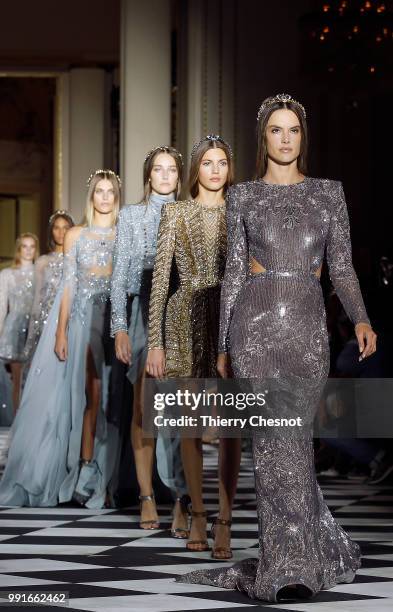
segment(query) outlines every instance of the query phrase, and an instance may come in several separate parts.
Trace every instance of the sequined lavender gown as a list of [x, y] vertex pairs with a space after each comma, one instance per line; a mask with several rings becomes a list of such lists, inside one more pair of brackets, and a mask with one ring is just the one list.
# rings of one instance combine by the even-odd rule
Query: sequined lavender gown
[[[69, 252], [65, 255], [63, 279], [34, 354], [17, 415], [12, 430], [12, 439], [5, 471], [0, 486], [0, 505], [31, 506], [53, 506], [70, 500], [84, 477], [84, 490], [90, 490], [86, 507], [101, 508], [104, 504], [116, 457], [117, 430], [105, 418], [113, 344], [110, 335], [110, 288], [115, 230], [111, 228], [84, 227]], [[86, 405], [86, 359], [89, 350], [97, 377], [102, 381], [101, 404], [98, 412], [93, 460], [85, 470], [86, 474], [79, 472], [79, 463], [84, 412]], [[61, 299], [66, 294], [70, 313], [68, 328], [68, 356], [66, 361], [60, 361], [54, 351], [57, 322]]]
[[[261, 180], [237, 185], [228, 193], [228, 257], [222, 291], [220, 323], [220, 350], [230, 352], [235, 377], [257, 379], [270, 378], [285, 386], [288, 379], [296, 379], [301, 412], [312, 421], [328, 373], [329, 353], [324, 304], [320, 283], [315, 273], [321, 267], [326, 246], [330, 277], [352, 323], [368, 322], [357, 278], [352, 265], [348, 216], [341, 182], [306, 177], [303, 182], [290, 185], [268, 184]], [[288, 585], [302, 585], [297, 595], [309, 597], [342, 582], [351, 582], [360, 564], [360, 549], [334, 520], [324, 500], [315, 475], [311, 429], [308, 435], [298, 438], [284, 435], [268, 437], [257, 431], [253, 435], [253, 455], [259, 528], [259, 558], [244, 560], [228, 568], [195, 572], [179, 577], [179, 581], [208, 584], [243, 591], [251, 598], [274, 602], [284, 594], [283, 588]], [[249, 273], [249, 261], [252, 257], [264, 266], [267, 272]]]

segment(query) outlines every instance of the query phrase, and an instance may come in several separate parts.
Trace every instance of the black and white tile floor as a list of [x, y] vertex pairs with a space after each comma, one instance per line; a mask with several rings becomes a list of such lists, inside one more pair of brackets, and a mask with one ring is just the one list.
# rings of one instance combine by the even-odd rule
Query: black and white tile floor
[[[170, 538], [168, 530], [170, 519], [168, 506], [159, 508], [163, 529], [145, 532], [138, 529], [138, 512], [136, 507], [125, 510], [109, 510], [91, 511], [72, 507], [0, 509], [0, 592], [15, 590], [27, 592], [64, 591], [69, 593], [69, 609], [111, 612], [126, 610], [132, 612], [218, 611], [241, 608], [268, 610], [275, 608], [286, 611], [325, 612], [392, 612], [393, 605], [393, 487], [371, 487], [338, 479], [325, 479], [322, 484], [326, 499], [338, 520], [362, 547], [363, 565], [353, 584], [339, 586], [321, 593], [310, 602], [267, 604], [250, 600], [240, 593], [212, 587], [175, 583], [174, 577], [195, 568], [208, 568], [226, 564], [211, 559], [208, 552], [196, 554], [187, 552], [183, 541]], [[257, 529], [253, 478], [250, 457], [244, 456], [239, 487], [233, 514], [233, 535], [234, 561], [257, 555]], [[206, 499], [211, 518], [216, 516], [217, 481], [215, 448], [206, 447]], [[15, 609], [0, 603], [0, 609]], [[52, 605], [45, 609], [60, 610]]]

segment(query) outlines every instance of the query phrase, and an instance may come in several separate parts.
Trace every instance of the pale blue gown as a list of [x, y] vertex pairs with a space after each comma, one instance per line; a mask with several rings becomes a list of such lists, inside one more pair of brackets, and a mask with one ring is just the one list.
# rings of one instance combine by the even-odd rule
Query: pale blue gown
[[[5, 472], [0, 485], [0, 505], [15, 506], [52, 506], [71, 500], [76, 491], [88, 492], [87, 507], [99, 508], [104, 505], [115, 462], [113, 446], [117, 444], [118, 430], [105, 419], [114, 341], [110, 337], [110, 304], [109, 300], [115, 232], [113, 228], [84, 227], [69, 252], [65, 254], [63, 279], [34, 355], [23, 393], [19, 410], [12, 429], [12, 440]], [[96, 374], [102, 380], [101, 406], [98, 414], [93, 462], [80, 474], [80, 453], [84, 413], [86, 405], [86, 358], [90, 349]], [[54, 351], [56, 328], [62, 296], [69, 305], [70, 316], [68, 326], [68, 359], [60, 362]]]

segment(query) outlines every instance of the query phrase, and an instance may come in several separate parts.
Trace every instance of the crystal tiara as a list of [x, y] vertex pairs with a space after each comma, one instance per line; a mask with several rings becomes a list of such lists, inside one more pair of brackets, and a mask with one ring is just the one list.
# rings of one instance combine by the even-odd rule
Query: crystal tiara
[[289, 94], [281, 93], [283, 94], [278, 94], [274, 96], [266, 98], [262, 103], [258, 111], [257, 118], [258, 122], [260, 118], [265, 109], [278, 102], [286, 103], [290, 102], [294, 104], [299, 107], [305, 119], [306, 117], [306, 112], [304, 106], [296, 100]]
[[230, 157], [232, 157], [232, 150], [230, 146], [220, 135], [212, 134], [208, 134], [206, 137], [202, 138], [199, 142], [195, 143], [191, 151], [191, 158], [192, 158], [201, 144], [206, 140], [213, 141], [217, 141], [223, 143], [228, 149]]
[[[159, 145], [150, 150], [147, 154], [144, 159], [144, 163], [145, 162], [156, 152], [160, 151], [164, 152], [168, 152], [169, 149], [174, 148], [164, 145]], [[181, 158], [180, 159], [182, 163], [182, 154], [175, 149], [179, 158]]]
[[95, 176], [103, 173], [106, 174], [113, 176], [117, 179], [119, 187], [120, 189], [122, 184], [120, 178], [113, 170], [107, 169], [97, 169], [97, 170], [91, 173], [87, 181], [87, 187], [89, 187], [92, 180]]

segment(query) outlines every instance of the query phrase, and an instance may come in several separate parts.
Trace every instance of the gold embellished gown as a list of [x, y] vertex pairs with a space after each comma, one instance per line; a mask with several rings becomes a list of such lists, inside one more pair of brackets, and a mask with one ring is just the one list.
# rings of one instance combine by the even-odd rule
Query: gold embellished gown
[[[168, 377], [216, 377], [216, 366], [218, 339], [220, 299], [220, 289], [225, 267], [226, 249], [226, 235], [225, 204], [209, 207], [192, 200], [167, 203], [163, 208], [160, 223], [149, 310], [149, 333], [148, 348], [164, 348], [166, 353], [166, 373]], [[179, 282], [176, 291], [168, 298], [171, 273], [175, 265]]]

